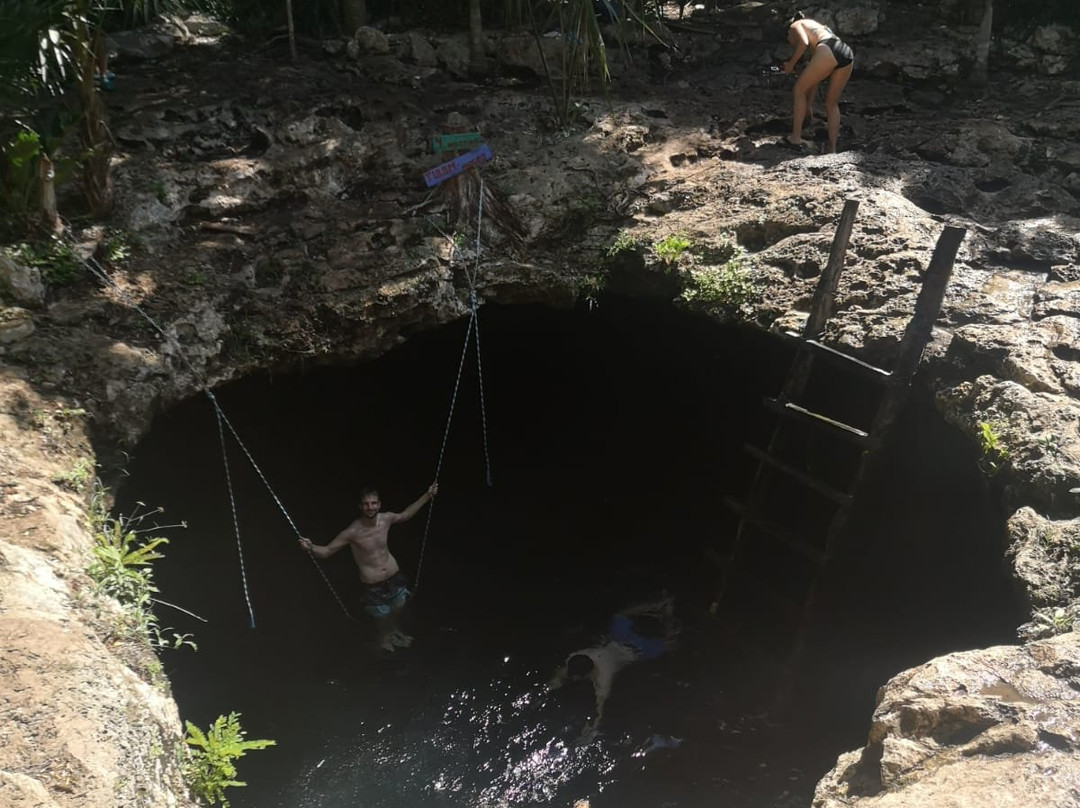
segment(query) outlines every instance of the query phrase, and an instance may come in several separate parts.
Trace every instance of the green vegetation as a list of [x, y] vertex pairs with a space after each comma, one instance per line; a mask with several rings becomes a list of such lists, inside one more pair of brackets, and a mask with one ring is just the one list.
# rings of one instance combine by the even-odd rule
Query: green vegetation
[[1010, 455], [1008, 448], [1004, 444], [1000, 432], [1000, 425], [987, 421], [982, 421], [978, 423], [981, 454], [979, 465], [983, 472], [991, 476], [996, 475], [1004, 466]]
[[718, 245], [703, 247], [695, 257], [698, 261], [709, 261], [705, 266], [691, 266], [682, 273], [683, 287], [681, 298], [688, 305], [711, 311], [721, 310], [740, 315], [748, 315], [748, 306], [758, 293], [753, 272], [753, 260], [739, 244], [733, 234], [728, 233], [723, 235]]
[[106, 262], [115, 265], [124, 263], [132, 255], [132, 243], [127, 233], [120, 231], [112, 231], [102, 243], [101, 248]]
[[185, 722], [187, 733], [182, 769], [185, 779], [196, 796], [211, 805], [219, 804], [224, 808], [229, 808], [229, 802], [224, 793], [225, 788], [245, 786], [244, 782], [236, 780], [237, 771], [233, 761], [245, 755], [247, 751], [263, 749], [276, 743], [272, 740], [244, 740], [245, 734], [240, 724], [238, 713], [233, 712], [226, 716], [219, 716], [205, 733], [190, 722]]
[[53, 482], [77, 493], [83, 493], [94, 478], [94, 464], [88, 458], [80, 458], [70, 470], [58, 474], [53, 477]]
[[1075, 603], [1065, 607], [1048, 607], [1036, 609], [1033, 614], [1033, 620], [1023, 628], [1022, 633], [1025, 639], [1036, 639], [1066, 633], [1080, 628], [1080, 604]]
[[5, 250], [12, 260], [25, 266], [38, 268], [44, 281], [49, 285], [58, 286], [69, 285], [79, 278], [84, 271], [80, 259], [68, 242], [56, 236], [48, 236], [43, 240], [34, 242], [26, 241], [20, 242]]
[[740, 311], [755, 295], [757, 291], [751, 272], [733, 261], [722, 266], [691, 269], [688, 274], [688, 281], [681, 295], [682, 299], [689, 304], [711, 309], [720, 308]]
[[157, 549], [168, 542], [165, 537], [142, 538], [140, 526], [147, 517], [163, 512], [160, 508], [140, 514], [138, 507], [130, 516], [112, 517], [106, 505], [106, 491], [100, 482], [95, 480], [89, 511], [90, 528], [93, 536], [92, 560], [86, 571], [99, 593], [115, 599], [121, 606], [120, 618], [114, 627], [115, 639], [121, 642], [144, 642], [155, 648], [179, 648], [185, 645], [196, 648], [190, 634], [178, 634], [170, 628], [162, 628], [152, 606], [161, 602], [152, 597], [159, 592], [153, 580], [153, 562], [164, 556]]
[[691, 247], [692, 243], [686, 236], [678, 234], [672, 234], [654, 243], [653, 249], [658, 258], [669, 266], [676, 264], [679, 260], [685, 251]]
[[606, 276], [598, 274], [594, 274], [586, 276], [579, 281], [579, 295], [584, 298], [590, 310], [597, 306], [599, 295], [603, 292], [607, 282]]
[[640, 246], [638, 239], [629, 232], [621, 231], [608, 249], [606, 254], [609, 259], [625, 252], [634, 252], [638, 250]]

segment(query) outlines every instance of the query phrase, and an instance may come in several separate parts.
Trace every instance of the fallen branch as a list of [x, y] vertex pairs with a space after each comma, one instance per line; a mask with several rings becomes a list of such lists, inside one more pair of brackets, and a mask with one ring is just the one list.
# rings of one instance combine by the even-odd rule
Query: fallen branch
[[229, 233], [248, 236], [257, 235], [258, 231], [256, 227], [243, 225], [232, 225], [224, 223], [201, 221], [198, 229], [217, 232]]

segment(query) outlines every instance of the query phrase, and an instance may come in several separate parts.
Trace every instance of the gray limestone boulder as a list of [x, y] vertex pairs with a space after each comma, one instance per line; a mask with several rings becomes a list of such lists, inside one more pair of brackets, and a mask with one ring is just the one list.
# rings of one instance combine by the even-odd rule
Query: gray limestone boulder
[[1019, 647], [1005, 646], [948, 655], [898, 675], [880, 690], [865, 748], [841, 756], [835, 768], [817, 785], [813, 808], [926, 808], [933, 805], [966, 808], [1007, 805], [1017, 808], [1075, 808], [1080, 779], [1080, 635], [1071, 633]]
[[437, 67], [438, 61], [435, 50], [429, 41], [427, 37], [416, 31], [410, 31], [403, 35], [402, 41], [403, 47], [402, 58], [422, 67]]
[[13, 260], [7, 255], [0, 253], [0, 295], [6, 295], [17, 304], [29, 306], [39, 306], [44, 302], [45, 294], [45, 288], [39, 268], [25, 266]]
[[836, 32], [841, 36], [860, 36], [872, 33], [878, 30], [882, 14], [878, 3], [863, 3], [837, 9], [835, 13], [835, 20]]
[[33, 318], [29, 311], [16, 307], [0, 308], [0, 345], [7, 345], [12, 344], [28, 337], [34, 332], [35, 328]]
[[355, 33], [352, 40], [356, 47], [359, 54], [386, 54], [390, 52], [390, 42], [388, 37], [384, 32], [369, 26], [361, 26]]
[[464, 36], [460, 35], [441, 39], [435, 47], [435, 51], [438, 63], [452, 75], [458, 78], [465, 78], [468, 74], [470, 59], [468, 44]]
[[117, 57], [124, 60], [145, 61], [158, 59], [169, 53], [175, 45], [175, 36], [164, 31], [150, 28], [125, 31], [120, 31], [110, 35], [114, 43]]

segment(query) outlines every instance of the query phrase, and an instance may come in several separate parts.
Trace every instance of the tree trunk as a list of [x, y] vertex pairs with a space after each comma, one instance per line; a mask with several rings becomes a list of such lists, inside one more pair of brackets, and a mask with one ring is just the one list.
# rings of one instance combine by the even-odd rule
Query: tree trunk
[[346, 31], [350, 37], [354, 35], [357, 29], [367, 24], [367, 17], [366, 0], [342, 0], [342, 7], [344, 22], [346, 27]]
[[480, 0], [469, 0], [469, 40], [470, 62], [469, 71], [471, 75], [478, 76], [487, 75], [487, 64], [482, 22]]
[[85, 196], [92, 215], [97, 218], [103, 218], [111, 212], [115, 201], [111, 175], [111, 158], [113, 151], [113, 143], [104, 117], [104, 105], [95, 84], [95, 72], [98, 68], [97, 51], [97, 38], [102, 32], [93, 29], [86, 18], [82, 17], [75, 24], [75, 40], [78, 75], [78, 92], [82, 113], [79, 126], [80, 144], [83, 152], [82, 167], [82, 182]]
[[290, 52], [290, 58], [294, 64], [297, 60], [297, 54], [294, 21], [293, 15], [292, 0], [286, 0], [287, 25], [288, 29], [288, 37]]
[[55, 188], [55, 170], [53, 162], [45, 152], [41, 151], [39, 155], [40, 205], [40, 211], [43, 224], [52, 231], [57, 231], [59, 226], [59, 219], [57, 207]]
[[983, 87], [988, 84], [988, 61], [992, 35], [993, 9], [993, 0], [985, 0], [983, 15], [976, 41], [975, 58], [975, 63], [971, 77], [971, 82], [977, 86]]

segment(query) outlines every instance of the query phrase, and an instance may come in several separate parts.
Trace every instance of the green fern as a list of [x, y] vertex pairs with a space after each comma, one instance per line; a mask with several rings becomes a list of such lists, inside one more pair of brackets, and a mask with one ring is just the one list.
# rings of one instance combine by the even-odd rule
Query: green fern
[[237, 771], [233, 761], [245, 755], [246, 751], [262, 749], [277, 744], [272, 740], [244, 740], [245, 734], [240, 725], [240, 713], [232, 712], [227, 716], [219, 716], [205, 733], [190, 722], [185, 722], [187, 733], [186, 742], [187, 746], [183, 769], [184, 776], [191, 790], [201, 799], [212, 805], [220, 804], [223, 808], [229, 808], [229, 803], [224, 794], [225, 788], [246, 786], [245, 782], [236, 780]]
[[986, 421], [978, 422], [981, 453], [979, 463], [980, 467], [985, 474], [992, 476], [1001, 471], [1010, 457], [1010, 452], [1004, 441], [998, 424]]

